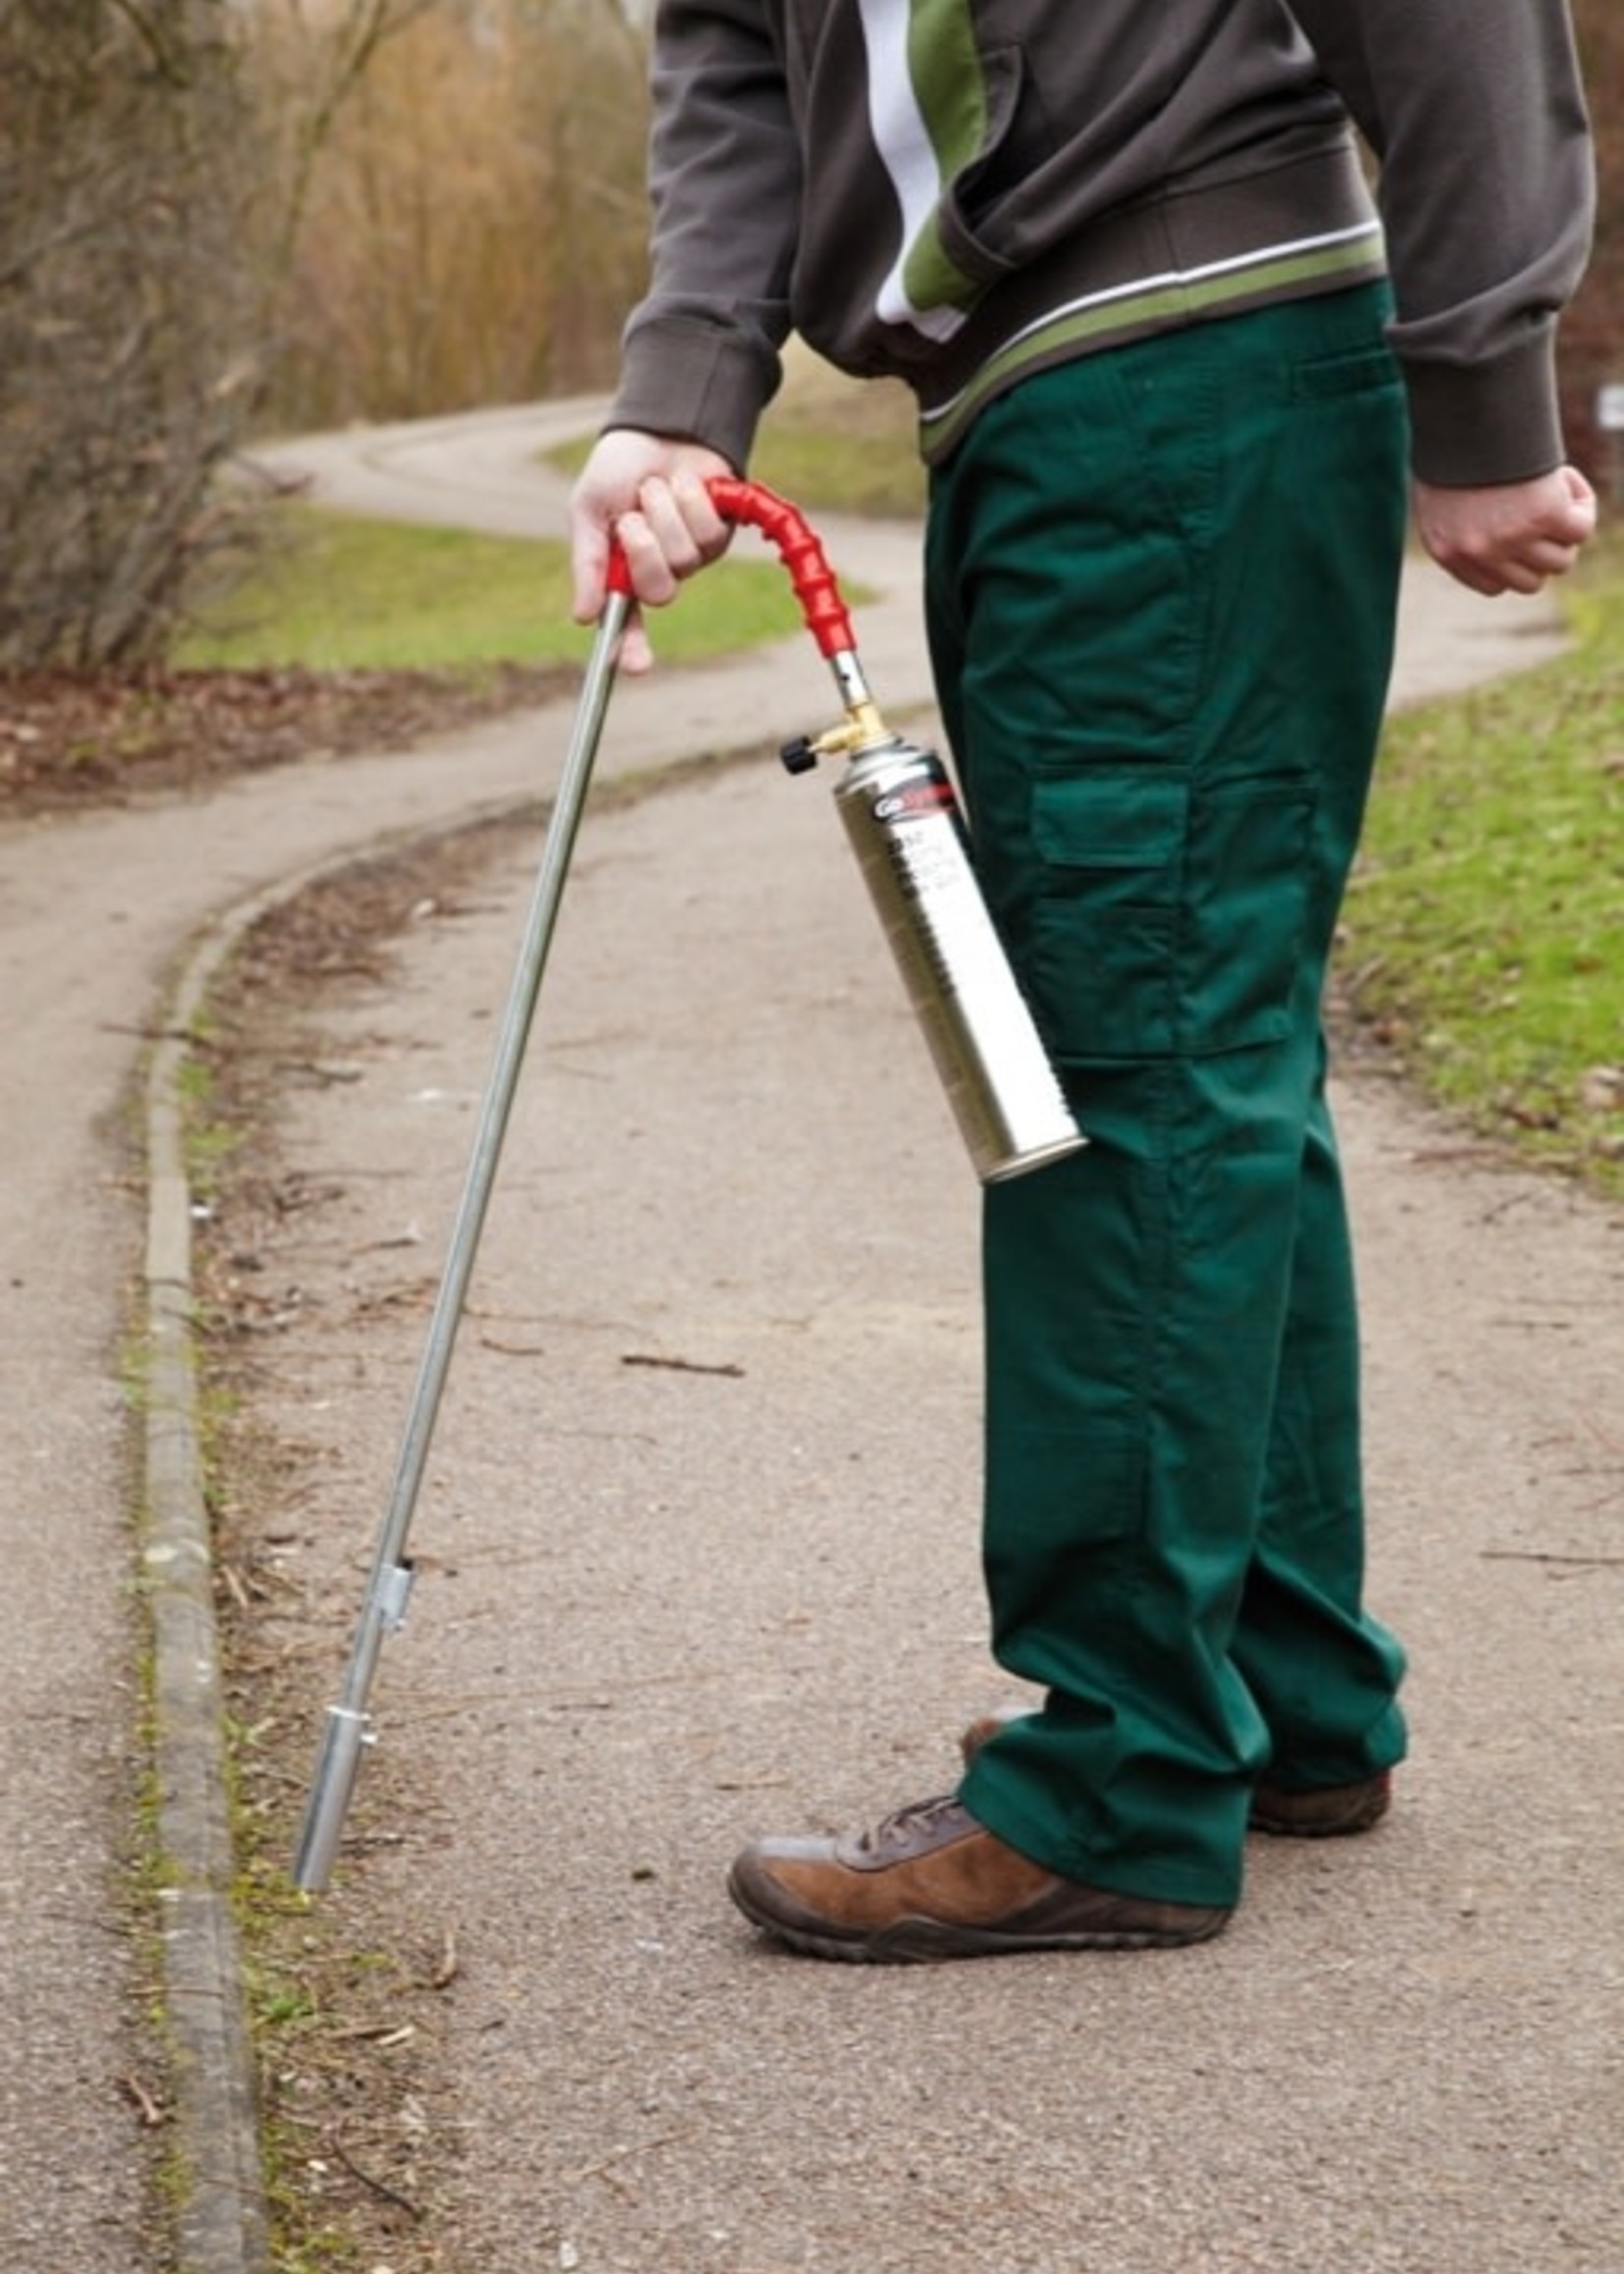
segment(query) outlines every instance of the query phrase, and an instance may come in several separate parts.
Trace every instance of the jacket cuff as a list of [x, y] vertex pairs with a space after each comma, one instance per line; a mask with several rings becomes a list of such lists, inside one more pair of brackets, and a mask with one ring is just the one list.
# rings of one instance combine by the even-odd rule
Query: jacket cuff
[[634, 327], [625, 340], [619, 384], [605, 426], [635, 429], [702, 443], [724, 455], [740, 475], [747, 466], [761, 413], [780, 383], [778, 355], [763, 339], [699, 319], [664, 317]]
[[1555, 379], [1555, 326], [1546, 323], [1516, 351], [1489, 364], [1465, 365], [1416, 360], [1404, 361], [1412, 427], [1412, 464], [1418, 478], [1440, 487], [1465, 488], [1503, 485], [1535, 479], [1561, 464], [1565, 454]]

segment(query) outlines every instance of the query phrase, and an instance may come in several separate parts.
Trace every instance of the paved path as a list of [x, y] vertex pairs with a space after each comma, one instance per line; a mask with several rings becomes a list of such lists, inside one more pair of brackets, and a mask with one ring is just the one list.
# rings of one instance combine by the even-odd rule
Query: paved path
[[[1363, 1237], [1371, 1373], [1376, 1592], [1415, 1647], [1418, 1758], [1393, 1828], [1356, 1851], [1262, 1853], [1244, 1923], [1218, 1947], [1161, 1964], [1021, 1965], [894, 1977], [773, 1965], [736, 1934], [716, 1895], [717, 1865], [751, 1831], [864, 1813], [946, 1773], [946, 1733], [985, 1677], [972, 1560], [972, 1192], [901, 1020], [875, 1010], [866, 913], [819, 791], [767, 769], [603, 815], [582, 847], [540, 1043], [542, 1079], [504, 1176], [486, 1303], [520, 1321], [462, 1353], [436, 1516], [459, 1544], [457, 1592], [429, 1586], [377, 1704], [403, 1720], [433, 1837], [413, 1840], [399, 1896], [455, 1914], [464, 1957], [449, 2045], [467, 2128], [465, 2274], [573, 2265], [768, 2274], [802, 2264], [1155, 2271], [1607, 2268], [1617, 2263], [1620, 1973], [1619, 1595], [1621, 1242], [1611, 1214], [1482, 1162], [1377, 1081], [1344, 1097]], [[219, 912], [313, 861], [545, 788], [565, 729], [556, 710], [437, 747], [253, 778], [198, 801], [0, 829], [4, 1326], [0, 1865], [10, 2052], [0, 2078], [0, 2264], [117, 2274], [154, 2262], [141, 2231], [146, 2142], [122, 2078], [139, 2070], [145, 1961], [117, 1901], [141, 1693], [123, 1354], [143, 1218], [131, 1088], [178, 956]], [[384, 1159], [400, 1177], [345, 1179], [338, 1269], [458, 1175], [469, 1100], [515, 940], [525, 851], [461, 921], [427, 928], [396, 986], [342, 1040], [366, 1077], [312, 1106], [296, 1140], [319, 1167]], [[804, 640], [776, 655], [620, 690], [605, 775], [822, 720], [828, 685]], [[1433, 689], [1534, 657], [1548, 632], [1425, 575], [1408, 597], [1402, 690]], [[907, 535], [828, 524], [836, 565], [887, 594], [859, 619], [865, 662], [891, 710], [925, 699]], [[406, 1353], [385, 1336], [356, 1346], [363, 1409], [328, 1423], [359, 1470], [398, 1430]], [[543, 424], [503, 415], [479, 427], [485, 487], [546, 524], [558, 499], [527, 455]], [[366, 437], [369, 470], [420, 516], [450, 483], [444, 432]], [[742, 1376], [623, 1365], [627, 1353], [742, 1368]], [[354, 1577], [348, 1543], [323, 1536], [304, 1550]]]

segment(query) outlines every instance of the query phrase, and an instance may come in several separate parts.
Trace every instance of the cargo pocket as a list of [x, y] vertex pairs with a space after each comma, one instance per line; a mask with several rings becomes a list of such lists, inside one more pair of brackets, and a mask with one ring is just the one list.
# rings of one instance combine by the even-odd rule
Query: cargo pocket
[[1383, 343], [1365, 345], [1299, 364], [1290, 376], [1293, 400], [1313, 403], [1359, 394], [1398, 391], [1402, 386], [1400, 368], [1392, 350]]
[[1178, 1015], [1177, 954], [1189, 787], [1188, 776], [1144, 767], [1088, 769], [1033, 783], [1031, 836], [1040, 870], [1027, 977], [1036, 1017], [1055, 1058], [1066, 1063], [1154, 1058], [1175, 1049]]
[[1191, 801], [1186, 855], [1186, 920], [1179, 958], [1180, 979], [1176, 1028], [1181, 1049], [1194, 1056], [1280, 1041], [1293, 1029], [1298, 992], [1305, 980], [1318, 995], [1317, 963], [1328, 944], [1312, 937], [1314, 787], [1301, 775], [1270, 775], [1224, 782], [1202, 788]]

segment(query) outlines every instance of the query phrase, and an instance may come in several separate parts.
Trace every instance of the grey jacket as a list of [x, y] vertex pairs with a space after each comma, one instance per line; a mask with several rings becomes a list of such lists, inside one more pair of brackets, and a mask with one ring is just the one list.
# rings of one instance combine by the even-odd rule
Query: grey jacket
[[[702, 439], [743, 467], [791, 328], [844, 371], [900, 377], [916, 390], [924, 454], [943, 456], [980, 405], [1035, 369], [1108, 344], [1391, 273], [1398, 307], [1392, 336], [1409, 387], [1417, 472], [1444, 485], [1519, 481], [1561, 461], [1552, 351], [1557, 317], [1583, 270], [1594, 213], [1593, 156], [1564, 0], [659, 0], [651, 181], [656, 215], [652, 287], [627, 323], [622, 380], [609, 423]], [[1375, 212], [1349, 120], [1380, 159]]]

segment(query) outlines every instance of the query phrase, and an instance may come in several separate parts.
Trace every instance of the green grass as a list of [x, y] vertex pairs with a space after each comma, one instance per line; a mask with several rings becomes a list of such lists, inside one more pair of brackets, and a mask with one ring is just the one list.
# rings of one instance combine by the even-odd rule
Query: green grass
[[1614, 1194], [1624, 1193], [1624, 547], [1614, 541], [1582, 573], [1568, 601], [1576, 645], [1561, 661], [1479, 692], [1401, 716], [1390, 726], [1359, 867], [1349, 899], [1342, 961], [1345, 987], [1358, 1014], [1380, 1023], [1423, 1088], [1482, 1131]]
[[[501, 664], [553, 665], [580, 661], [590, 636], [570, 619], [567, 555], [564, 545], [384, 522], [292, 503], [269, 518], [262, 556], [249, 572], [203, 600], [195, 626], [178, 645], [172, 660], [183, 669], [306, 668], [319, 671], [401, 670], [471, 671]], [[767, 415], [754, 476], [809, 511], [907, 517], [921, 513], [925, 487], [914, 444], [912, 401], [898, 383], [848, 381], [800, 348], [790, 348], [784, 388]], [[769, 552], [740, 546], [660, 612], [654, 637], [663, 661], [699, 661], [791, 633], [800, 619], [783, 569]], [[548, 456], [565, 472], [579, 467], [592, 443], [587, 435]], [[857, 608], [866, 595], [842, 579], [844, 598]]]
[[[793, 341], [784, 355], [785, 382], [764, 416], [749, 469], [751, 478], [797, 503], [814, 521], [822, 514], [842, 513], [875, 518], [918, 518], [925, 507], [925, 475], [917, 450], [916, 418], [911, 395], [899, 380], [849, 380]], [[578, 471], [590, 450], [592, 437], [584, 437], [545, 453], [548, 462], [568, 475]]]
[[[203, 604], [197, 628], [178, 646], [174, 659], [183, 669], [303, 667], [320, 671], [396, 670], [472, 670], [503, 663], [550, 665], [581, 660], [591, 635], [570, 619], [566, 550], [557, 542], [493, 538], [468, 532], [380, 522], [301, 504], [280, 508], [263, 557], [245, 579]], [[694, 582], [661, 616], [657, 641], [664, 660], [696, 660], [783, 635], [799, 620], [787, 580], [774, 560], [726, 560]]]
[[751, 465], [751, 477], [791, 499], [811, 515], [839, 512], [870, 517], [915, 518], [924, 511], [926, 475], [917, 454], [911, 397], [892, 382], [854, 382], [854, 391], [837, 407], [789, 394], [769, 410]]

